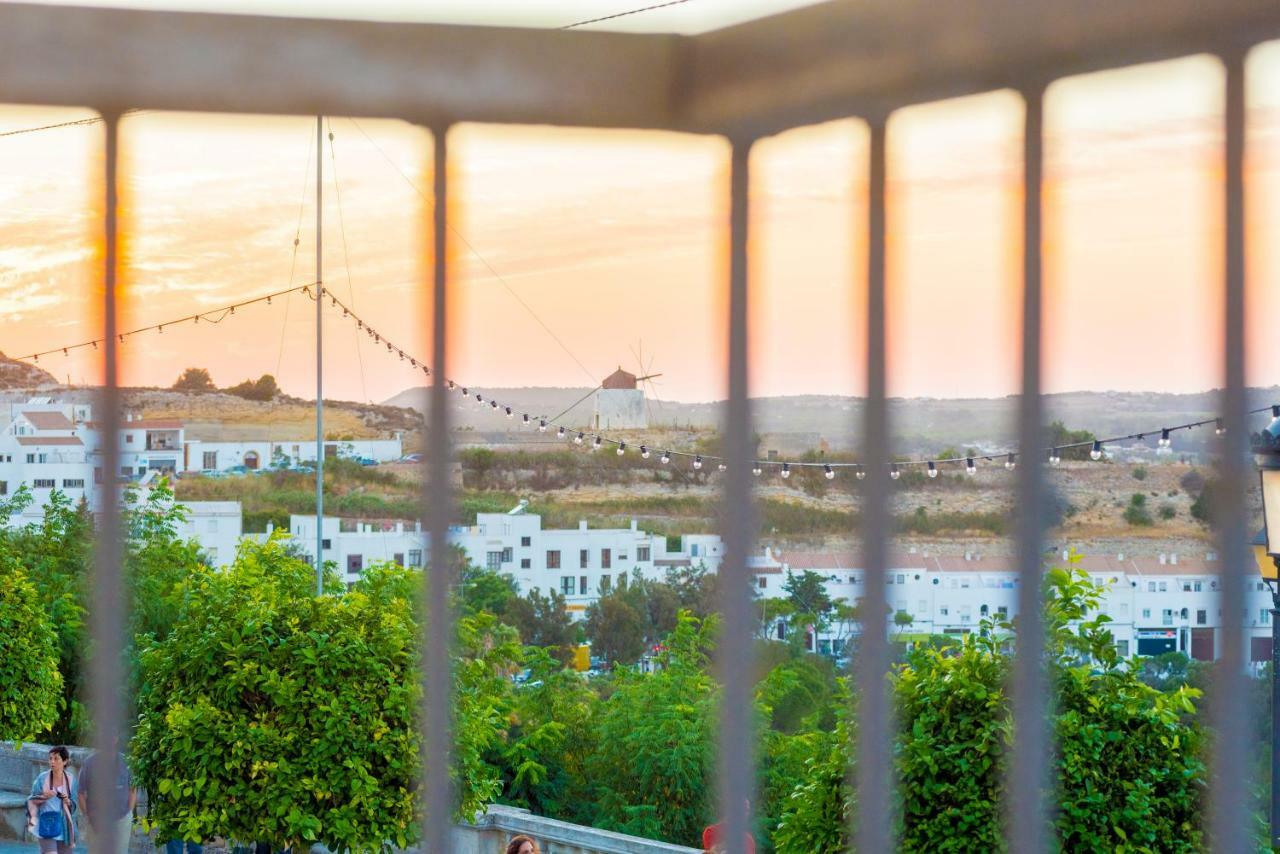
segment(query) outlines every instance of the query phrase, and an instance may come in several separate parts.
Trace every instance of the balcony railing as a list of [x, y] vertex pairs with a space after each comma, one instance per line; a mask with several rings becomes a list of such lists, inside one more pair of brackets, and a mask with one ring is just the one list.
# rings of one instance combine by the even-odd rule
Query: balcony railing
[[[462, 121], [661, 129], [727, 136], [732, 148], [728, 214], [730, 240], [724, 322], [728, 344], [724, 557], [721, 572], [743, 575], [743, 585], [721, 584], [726, 632], [719, 672], [724, 682], [718, 773], [721, 810], [730, 840], [746, 829], [751, 780], [749, 571], [756, 529], [749, 464], [753, 428], [748, 396], [748, 154], [759, 139], [789, 128], [844, 117], [861, 117], [870, 129], [866, 283], [867, 403], [861, 419], [861, 457], [871, 468], [890, 461], [886, 409], [886, 141], [889, 116], [911, 104], [1004, 88], [1019, 92], [1024, 105], [1019, 445], [1035, 448], [1041, 431], [1043, 102], [1047, 85], [1067, 75], [1201, 53], [1217, 56], [1225, 70], [1222, 268], [1212, 286], [1222, 307], [1224, 448], [1219, 462], [1223, 612], [1222, 665], [1212, 700], [1216, 778], [1210, 789], [1213, 849], [1243, 851], [1249, 835], [1245, 709], [1243, 702], [1246, 549], [1244, 355], [1245, 242], [1245, 58], [1252, 45], [1280, 36], [1280, 5], [1273, 0], [951, 0], [839, 0], [692, 37], [504, 28], [305, 20], [0, 4], [0, 92], [7, 101], [95, 107], [106, 119], [103, 243], [105, 386], [98, 407], [106, 433], [121, 427], [116, 340], [118, 294], [129, 288], [118, 265], [118, 119], [125, 109], [401, 117], [432, 130], [435, 164], [449, 162], [448, 129]], [[1041, 468], [1027, 460], [1017, 471], [1020, 639], [1012, 693], [1016, 737], [1007, 789], [1008, 847], [1017, 852], [1046, 851], [1050, 743], [1039, 597], [1046, 491]], [[890, 707], [882, 680], [889, 662], [884, 597], [870, 596], [858, 673], [857, 847], [870, 853], [891, 850]], [[444, 544], [451, 514], [450, 409], [445, 404], [449, 296], [447, 169], [436, 168], [430, 233], [434, 259], [429, 282], [433, 374], [425, 510], [431, 542]], [[445, 584], [431, 585], [426, 662], [426, 849], [449, 851], [449, 623]], [[120, 586], [121, 529], [117, 494], [105, 492], [93, 626], [98, 655], [91, 676], [98, 733], [120, 730], [120, 655], [124, 617]], [[863, 491], [861, 531], [869, 590], [884, 586], [889, 483], [873, 476]], [[105, 470], [118, 471], [120, 445], [107, 441]], [[431, 555], [430, 574], [445, 577], [444, 550]], [[320, 56], [335, 73], [314, 73]]]

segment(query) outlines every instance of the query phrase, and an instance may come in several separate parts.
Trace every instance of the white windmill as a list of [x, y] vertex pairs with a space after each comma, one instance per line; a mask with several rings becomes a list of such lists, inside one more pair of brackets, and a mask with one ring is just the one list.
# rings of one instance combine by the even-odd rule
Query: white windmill
[[633, 350], [640, 367], [641, 374], [637, 375], [624, 370], [621, 366], [602, 381], [595, 395], [595, 404], [593, 421], [595, 430], [627, 430], [648, 428], [649, 411], [642, 383], [654, 388], [653, 380], [662, 375], [651, 371], [645, 372], [641, 355]]

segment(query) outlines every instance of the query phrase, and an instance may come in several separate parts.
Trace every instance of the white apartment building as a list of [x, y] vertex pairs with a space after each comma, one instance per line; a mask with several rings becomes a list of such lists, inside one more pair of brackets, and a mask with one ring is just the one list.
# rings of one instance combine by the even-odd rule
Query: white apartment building
[[[667, 570], [703, 564], [710, 572], [719, 568], [724, 546], [715, 535], [688, 535], [670, 549], [667, 538], [642, 531], [634, 520], [629, 528], [591, 528], [583, 520], [576, 529], [543, 529], [540, 515], [527, 512], [523, 503], [508, 513], [480, 513], [474, 526], [452, 528], [449, 541], [461, 547], [473, 564], [514, 576], [521, 592], [536, 589], [563, 593], [568, 611], [579, 618], [600, 593], [622, 583], [636, 570], [648, 578], [665, 577]], [[428, 538], [416, 523], [361, 521], [324, 517], [322, 546], [326, 561], [333, 561], [347, 584], [355, 583], [365, 567], [380, 560], [412, 567], [422, 567]], [[314, 558], [316, 533], [315, 516], [293, 515], [289, 530], [301, 549]]]
[[[1075, 565], [1107, 588], [1098, 611], [1112, 618], [1108, 625], [1121, 655], [1153, 655], [1177, 650], [1199, 660], [1213, 660], [1219, 653], [1222, 626], [1219, 581], [1222, 565], [1212, 553], [1198, 559], [1167, 554], [1152, 558], [1085, 556]], [[958, 558], [907, 552], [889, 555], [884, 596], [891, 616], [902, 611], [912, 619], [906, 626], [891, 626], [890, 633], [900, 640], [914, 640], [933, 634], [962, 635], [975, 630], [988, 617], [1016, 618], [1019, 581], [1014, 559], [970, 554]], [[790, 551], [782, 553], [767, 552], [778, 564], [756, 569], [757, 592], [763, 597], [783, 597], [786, 572], [814, 571], [826, 577], [827, 592], [833, 599], [855, 604], [867, 595], [859, 557], [855, 553]], [[1247, 632], [1253, 662], [1271, 659], [1271, 595], [1261, 581], [1250, 581]], [[816, 639], [817, 651], [830, 651], [832, 639], [858, 633], [856, 626], [836, 626]], [[1049, 565], [1067, 566], [1065, 556]]]
[[8, 498], [24, 485], [30, 489], [34, 502], [27, 515], [39, 513], [55, 489], [63, 491], [74, 502], [87, 499], [91, 509], [96, 509], [95, 469], [89, 451], [78, 432], [78, 425], [65, 412], [42, 405], [16, 410], [0, 431], [0, 498]]
[[194, 539], [199, 543], [211, 566], [220, 568], [230, 565], [234, 560], [239, 543], [243, 535], [243, 522], [242, 507], [239, 501], [189, 501], [183, 503], [188, 511], [187, 519], [176, 528], [179, 539]]

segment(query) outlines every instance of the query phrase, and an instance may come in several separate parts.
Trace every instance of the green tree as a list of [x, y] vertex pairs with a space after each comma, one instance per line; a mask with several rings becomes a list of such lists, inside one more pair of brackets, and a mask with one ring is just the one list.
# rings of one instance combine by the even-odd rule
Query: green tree
[[511, 575], [498, 573], [474, 565], [463, 556], [461, 560], [460, 596], [463, 609], [466, 613], [473, 614], [483, 611], [501, 617], [506, 615], [514, 600], [519, 596], [517, 583]]
[[655, 673], [641, 674], [627, 669], [619, 672], [613, 693], [604, 701], [598, 721], [599, 743], [589, 762], [589, 772], [597, 787], [597, 826], [619, 832], [695, 846], [711, 814], [709, 775], [712, 759], [712, 736], [718, 690], [706, 669], [718, 622], [713, 618], [702, 621], [683, 611]]
[[[1070, 430], [1060, 421], [1055, 421], [1045, 428], [1045, 445], [1061, 448], [1060, 453], [1061, 458], [1065, 460], [1089, 460], [1092, 443], [1096, 438], [1095, 434], [1087, 430]], [[1076, 445], [1079, 447], [1063, 447], [1068, 445]]]
[[257, 401], [271, 401], [281, 393], [274, 377], [268, 374], [264, 374], [256, 381], [248, 380], [226, 389], [228, 393], [247, 399]]
[[593, 654], [604, 658], [607, 662], [627, 665], [635, 663], [645, 652], [645, 617], [624, 597], [615, 590], [608, 595], [602, 596], [588, 606], [586, 613], [586, 634], [591, 643]]
[[[214, 836], [258, 840], [277, 850], [322, 840], [333, 850], [371, 851], [412, 845], [418, 830], [413, 781], [419, 777], [418, 597], [407, 598], [399, 592], [412, 588], [413, 571], [383, 566], [350, 594], [314, 596], [312, 567], [288, 555], [279, 536], [266, 543], [243, 545], [234, 564], [224, 571], [197, 573], [185, 586], [181, 617], [165, 640], [149, 644], [141, 653], [143, 678], [133, 756], [138, 779], [150, 795], [150, 817], [163, 837], [198, 839]], [[499, 744], [499, 709], [518, 655], [514, 633], [487, 614], [459, 620], [456, 665], [455, 779], [459, 789], [458, 816], [471, 817], [499, 793], [499, 772], [483, 758]]]
[[0, 560], [0, 742], [29, 740], [47, 731], [56, 723], [63, 698], [63, 680], [58, 668], [58, 639], [33, 587], [29, 584], [23, 571], [10, 560]]
[[568, 663], [572, 658], [578, 632], [565, 606], [564, 596], [553, 590], [545, 595], [535, 587], [523, 597], [513, 597], [506, 602], [504, 621], [515, 628], [523, 644], [548, 649], [561, 663]]
[[211, 378], [208, 369], [188, 367], [174, 383], [171, 388], [177, 391], [204, 392], [215, 391], [216, 387]]
[[[1130, 665], [1118, 661], [1105, 615], [1088, 618], [1101, 604], [1102, 591], [1085, 572], [1067, 568], [1047, 572], [1045, 601], [1058, 754], [1055, 759], [1059, 807], [1052, 829], [1062, 850], [1199, 851], [1201, 807], [1207, 777], [1200, 756], [1204, 736], [1190, 717], [1198, 691], [1183, 687], [1164, 694], [1142, 683]], [[1012, 660], [1005, 641], [1013, 626], [999, 621], [984, 621], [984, 629], [943, 650], [919, 644], [892, 680], [899, 725], [893, 746], [902, 804], [895, 819], [903, 851], [1002, 850], [1000, 813], [1007, 747], [1013, 734], [1005, 690]], [[851, 758], [847, 733], [819, 746], [809, 759], [810, 776], [799, 783], [786, 803], [777, 838], [779, 852], [835, 852], [848, 844], [845, 819], [853, 808], [843, 772]]]

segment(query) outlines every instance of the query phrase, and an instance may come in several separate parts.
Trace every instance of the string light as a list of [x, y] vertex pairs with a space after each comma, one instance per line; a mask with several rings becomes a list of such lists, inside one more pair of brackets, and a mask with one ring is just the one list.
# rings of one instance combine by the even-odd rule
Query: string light
[[456, 386], [454, 380], [447, 380], [446, 384], [448, 391], [454, 391]]
[[578, 432], [573, 440], [575, 444], [579, 445], [583, 444], [585, 436], [582, 432]]
[[539, 421], [539, 432], [545, 433], [547, 429], [547, 422], [545, 418], [541, 418]]
[[783, 463], [781, 471], [781, 477], [785, 479], [790, 477], [791, 471], [788, 463]]
[[670, 455], [668, 451], [664, 450], [661, 455], [660, 460], [661, 464], [669, 464], [671, 459]]
[[1158, 448], [1167, 449], [1171, 447], [1170, 428], [1163, 428], [1161, 432], [1161, 437], [1158, 439], [1157, 444]]
[[594, 451], [599, 450], [602, 445], [602, 438], [597, 434], [594, 438], [592, 445], [592, 450]]
[[976, 475], [977, 471], [976, 463], [972, 457], [968, 457], [966, 460], [966, 474], [972, 476]]
[[640, 454], [641, 458], [646, 460], [650, 458], [650, 452], [648, 448], [643, 444], [640, 447]]
[[757, 477], [762, 474], [762, 469], [758, 463], [753, 463], [752, 474]]
[[1092, 460], [1097, 461], [1101, 459], [1103, 455], [1102, 445], [1100, 441], [1095, 440], [1090, 451], [1090, 456]]
[[1049, 453], [1048, 461], [1051, 466], [1056, 466], [1060, 464], [1061, 460], [1059, 449], [1054, 446]]
[[890, 478], [894, 480], [898, 480], [901, 474], [898, 467], [897, 463], [892, 463], [890, 471]]
[[615, 453], [619, 456], [625, 456], [626, 445], [625, 441], [620, 442]]
[[932, 479], [938, 477], [938, 471], [934, 462], [932, 461], [928, 461], [927, 466], [927, 473], [928, 477]]
[[1215, 419], [1215, 435], [1220, 436], [1224, 435], [1226, 432], [1225, 424], [1223, 419], [1219, 417]]
[[557, 429], [557, 438], [564, 439], [566, 435], [566, 429], [562, 426]]
[[727, 466], [724, 462], [720, 462], [717, 467], [719, 472], [724, 472], [727, 470]]
[[1004, 464], [1005, 469], [1008, 471], [1013, 471], [1016, 467], [1016, 455], [1013, 453], [1009, 453]]
[[856, 480], [864, 480], [866, 476], [866, 472], [864, 468], [860, 465], [856, 469], [855, 474]]
[[696, 470], [700, 470], [703, 465], [703, 460], [701, 456], [695, 456], [693, 464], [693, 468]]
[[834, 471], [830, 465], [831, 464], [824, 464], [824, 475], [827, 480], [833, 480], [835, 476]]
[[1274, 423], [1280, 420], [1280, 405], [1273, 405], [1269, 408], [1271, 409], [1272, 421]]

